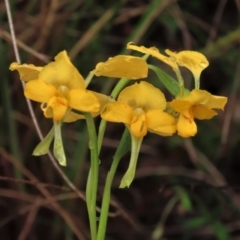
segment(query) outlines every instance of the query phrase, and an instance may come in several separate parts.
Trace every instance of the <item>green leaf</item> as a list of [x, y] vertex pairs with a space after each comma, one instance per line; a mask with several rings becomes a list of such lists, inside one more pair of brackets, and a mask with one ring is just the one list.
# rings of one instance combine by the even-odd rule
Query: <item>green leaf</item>
[[177, 96], [179, 95], [180, 91], [180, 89], [177, 81], [165, 72], [159, 68], [155, 66], [148, 64], [149, 69], [153, 70], [156, 74], [158, 78], [161, 82], [167, 89], [172, 95]]
[[46, 136], [35, 148], [33, 152], [34, 157], [35, 156], [38, 156], [43, 155], [48, 153], [50, 145], [54, 137], [54, 127], [52, 127], [52, 128]]
[[54, 150], [53, 152], [55, 157], [58, 161], [61, 166], [66, 166], [66, 159], [64, 150], [62, 142], [61, 129], [61, 123], [57, 122], [54, 122], [54, 130], [55, 134], [54, 145]]
[[197, 217], [186, 221], [185, 224], [184, 224], [186, 228], [193, 229], [199, 228], [205, 225], [209, 224], [209, 219], [206, 217]]
[[185, 189], [179, 186], [175, 187], [175, 189], [178, 195], [181, 202], [181, 204], [185, 211], [191, 211], [192, 209], [192, 204], [188, 194], [185, 190]]
[[217, 237], [217, 239], [222, 240], [227, 240], [231, 239], [228, 232], [227, 228], [219, 221], [216, 221], [212, 226], [213, 229], [215, 234]]

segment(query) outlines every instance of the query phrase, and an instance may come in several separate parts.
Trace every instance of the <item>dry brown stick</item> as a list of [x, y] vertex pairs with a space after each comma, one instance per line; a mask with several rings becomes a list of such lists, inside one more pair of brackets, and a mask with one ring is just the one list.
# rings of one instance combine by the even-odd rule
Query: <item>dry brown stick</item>
[[172, 11], [172, 13], [175, 19], [176, 19], [176, 23], [179, 27], [182, 33], [183, 39], [183, 45], [185, 49], [191, 49], [192, 47], [192, 40], [191, 35], [188, 29], [182, 12], [178, 4], [176, 3], [170, 8]]
[[[32, 48], [28, 46], [18, 39], [16, 39], [17, 46], [27, 52], [39, 59], [45, 63], [48, 63], [50, 59], [50, 57], [44, 54], [38, 52]], [[0, 29], [0, 38], [1, 38], [9, 42], [12, 42], [12, 39], [10, 34], [6, 31], [2, 29]]]
[[193, 164], [197, 167], [201, 166], [200, 165], [204, 166], [205, 169], [209, 176], [217, 186], [225, 186], [227, 185], [226, 181], [222, 175], [210, 160], [202, 153], [198, 150], [197, 150], [193, 144], [191, 139], [189, 138], [185, 139], [184, 138], [183, 143], [185, 148]]
[[38, 212], [39, 208], [37, 204], [37, 203], [32, 206], [30, 211], [28, 215], [25, 223], [18, 237], [18, 240], [25, 240], [27, 238], [32, 226], [34, 222], [34, 220]]
[[96, 21], [76, 43], [69, 52], [69, 56], [70, 56], [72, 60], [77, 56], [86, 45], [94, 39], [94, 37], [109, 20], [111, 19], [115, 12], [115, 8], [110, 8]]
[[[50, 204], [49, 199], [46, 199], [39, 196], [31, 195], [33, 194], [23, 193], [15, 190], [0, 188], [0, 196], [19, 200], [24, 201], [31, 203], [41, 200], [40, 204], [44, 205], [45, 204]], [[59, 201], [69, 199], [77, 198], [77, 194], [74, 192], [70, 192], [72, 193], [66, 193], [57, 195], [51, 197], [55, 200], [53, 201]]]
[[193, 145], [191, 139], [184, 139], [183, 143], [185, 148], [188, 153], [190, 158], [194, 165], [198, 167], [201, 165], [204, 167], [206, 172], [212, 180], [212, 184], [219, 187], [223, 187], [222, 192], [231, 199], [233, 204], [239, 209], [240, 209], [240, 196], [236, 193], [230, 189], [226, 188], [227, 189], [223, 188], [228, 185], [228, 184], [224, 177], [221, 173], [207, 157]]
[[[50, 3], [50, 8], [46, 7], [42, 9], [42, 14], [41, 14], [44, 21], [41, 27], [41, 30], [37, 39], [37, 41], [34, 45], [34, 49], [36, 49], [41, 50], [44, 46], [48, 38], [51, 33], [52, 28], [54, 24], [55, 19], [57, 10], [59, 6], [59, 0], [53, 0], [51, 1], [46, 1], [46, 3]], [[47, 10], [47, 15], [46, 13]]]
[[232, 91], [230, 97], [229, 96], [227, 107], [225, 111], [225, 114], [223, 123], [221, 140], [222, 144], [226, 144], [228, 140], [229, 132], [232, 121], [234, 115], [234, 111], [235, 113], [238, 106], [237, 99], [240, 89], [240, 80], [239, 82], [240, 74], [240, 60], [239, 60], [236, 67], [235, 74], [232, 87]]
[[212, 42], [213, 42], [216, 37], [217, 33], [217, 31], [223, 12], [224, 8], [227, 2], [227, 0], [220, 0], [216, 12], [214, 16], [212, 25], [209, 32], [209, 37], [206, 45], [207, 45]]
[[150, 27], [151, 25], [158, 16], [171, 4], [177, 0], [169, 0], [167, 1], [161, 1], [161, 2], [158, 7], [155, 8], [151, 15], [151, 16], [141, 29], [135, 38], [130, 40], [132, 41], [136, 44], [137, 44], [145, 33]]
[[[16, 199], [28, 202], [33, 204], [34, 203], [40, 207], [44, 207], [50, 209], [50, 210], [54, 210], [57, 211], [50, 205], [49, 199], [45, 199], [42, 197], [37, 196], [36, 198], [35, 196], [28, 194], [24, 193], [26, 194], [20, 193], [22, 194], [16, 194], [16, 191], [4, 189], [0, 189], [0, 196], [10, 198]], [[0, 221], [0, 228], [2, 227], [10, 221], [11, 221], [17, 217], [18, 215], [22, 215], [25, 214], [31, 210], [32, 206], [33, 205], [29, 205], [17, 210], [17, 212], [8, 216]], [[62, 194], [52, 197], [56, 200], [54, 201], [59, 201], [63, 200], [76, 198], [79, 197], [75, 194], [77, 193], [68, 193], [66, 194]]]
[[142, 6], [136, 6], [132, 8], [123, 8], [119, 14], [119, 16], [114, 19], [114, 24], [116, 25], [121, 24], [128, 21], [132, 18], [136, 17], [143, 14], [143, 13], [147, 7], [147, 5], [142, 5], [144, 6], [140, 5]]
[[[57, 185], [51, 184], [40, 182], [32, 182], [28, 180], [17, 179], [8, 177], [0, 176], [0, 181], [5, 181], [19, 183], [31, 185], [37, 186], [35, 185], [41, 185], [46, 188], [58, 189], [61, 190], [66, 191], [70, 191], [73, 190], [68, 187], [65, 187]], [[82, 193], [83, 195], [85, 194], [83, 193]]]
[[155, 166], [153, 167], [145, 167], [141, 169], [137, 170], [135, 178], [141, 178], [154, 175], [161, 176], [174, 176], [176, 175], [194, 179], [195, 180], [204, 182], [211, 185], [212, 186], [216, 186], [217, 187], [216, 185], [213, 185], [212, 179], [207, 174], [203, 172], [198, 170], [194, 170], [188, 169], [181, 167], [177, 167]]
[[[71, 218], [64, 208], [63, 208], [58, 204], [50, 193], [47, 189], [40, 185], [36, 185], [37, 189], [46, 197], [54, 208], [62, 217], [66, 222], [75, 234], [79, 240], [85, 240], [84, 236], [83, 235], [79, 230], [76, 225]], [[8, 161], [21, 171], [25, 176], [33, 182], [39, 182], [39, 180], [27, 169], [18, 161], [15, 159], [7, 152], [2, 148], [0, 148], [0, 154], [4, 159]]]
[[211, 27], [208, 22], [202, 21], [204, 20], [192, 14], [186, 12], [184, 13], [185, 19], [189, 22], [194, 23], [197, 27], [201, 28], [203, 31], [208, 32], [210, 31], [210, 27]]
[[240, 0], [235, 0], [236, 5], [238, 14], [238, 19], [240, 22]]

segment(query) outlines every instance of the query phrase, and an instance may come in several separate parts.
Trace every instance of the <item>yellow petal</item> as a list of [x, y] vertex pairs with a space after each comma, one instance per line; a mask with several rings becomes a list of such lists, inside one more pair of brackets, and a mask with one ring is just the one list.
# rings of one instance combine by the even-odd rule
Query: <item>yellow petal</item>
[[85, 89], [72, 89], [69, 93], [69, 98], [70, 96], [69, 102], [69, 106], [74, 109], [85, 112], [98, 112], [100, 107], [100, 104], [97, 98], [92, 92]]
[[58, 61], [62, 61], [62, 60], [66, 63], [72, 66], [74, 65], [72, 64], [70, 59], [67, 54], [66, 50], [62, 50], [64, 51], [59, 52], [54, 58], [56, 62]]
[[41, 111], [42, 110], [45, 117], [48, 118], [53, 118], [53, 112], [52, 108], [48, 108], [48, 107], [47, 103], [42, 103], [40, 107], [41, 107]]
[[196, 122], [195, 124], [192, 114], [188, 111], [186, 111], [179, 115], [178, 123], [177, 121], [177, 127], [178, 135], [185, 138], [193, 136], [197, 133], [197, 129]]
[[192, 90], [187, 98], [187, 99], [195, 104], [199, 104], [206, 105], [209, 100], [211, 96], [212, 95], [208, 92], [204, 90], [203, 90], [196, 89]]
[[93, 91], [90, 91], [98, 100], [100, 104], [99, 110], [96, 112], [92, 113], [92, 116], [95, 117], [99, 115], [99, 113], [100, 115], [102, 111], [107, 103], [112, 102], [111, 98], [110, 97], [103, 94], [98, 93]]
[[27, 82], [24, 91], [25, 96], [30, 99], [39, 102], [47, 102], [55, 95], [57, 91], [53, 86], [48, 84], [43, 81], [39, 80], [34, 80]]
[[227, 97], [226, 97], [211, 95], [208, 101], [205, 106], [206, 106], [210, 108], [219, 109], [223, 110], [227, 102]]
[[33, 65], [34, 64], [19, 64], [15, 62], [13, 62], [10, 66], [9, 70], [10, 69], [12, 71], [17, 70], [19, 72], [20, 78], [20, 79], [24, 81], [28, 81], [38, 79], [39, 72], [42, 70], [42, 67], [38, 67]]
[[202, 105], [194, 105], [191, 109], [193, 114], [195, 118], [200, 119], [198, 120], [210, 119], [214, 116], [217, 115], [217, 112]]
[[118, 97], [118, 101], [122, 102], [126, 104], [127, 104], [133, 108], [139, 107], [143, 109], [145, 111], [147, 111], [151, 109], [162, 109], [162, 110], [166, 108], [166, 100], [164, 95], [159, 89], [155, 87], [152, 84], [142, 81], [139, 83], [135, 83], [135, 84], [125, 88], [119, 95]]
[[208, 92], [204, 90], [194, 89], [190, 94], [188, 98], [191, 101], [195, 103], [193, 104], [201, 104], [209, 108], [211, 108], [222, 109], [223, 111], [225, 105], [227, 101], [227, 98], [225, 97], [212, 95]]
[[160, 110], [151, 110], [146, 113], [148, 127], [148, 131], [152, 132], [159, 135], [165, 136], [169, 136], [175, 133], [176, 131], [176, 119], [172, 116]]
[[39, 74], [39, 78], [47, 83], [54, 85], [57, 88], [62, 85], [67, 87], [68, 89], [81, 88], [85, 88], [85, 83], [83, 78], [76, 68], [74, 67], [70, 61], [69, 57], [67, 55], [66, 51], [63, 51], [58, 54], [55, 58], [56, 61], [50, 63], [45, 66]]
[[175, 99], [173, 100], [167, 104], [176, 111], [178, 112], [182, 112], [186, 110], [187, 109], [191, 108], [193, 104], [192, 102], [187, 100], [181, 99]]
[[135, 50], [142, 53], [148, 54], [154, 57], [155, 57], [166, 64], [171, 66], [174, 69], [178, 68], [176, 63], [173, 61], [171, 61], [171, 59], [160, 53], [158, 49], [154, 47], [149, 48], [143, 47], [145, 46], [140, 46], [140, 47], [135, 45], [131, 42], [127, 44], [127, 49], [130, 49]]
[[61, 97], [59, 97], [53, 96], [48, 102], [46, 106], [42, 104], [41, 107], [43, 111], [46, 118], [54, 117], [52, 118], [56, 121], [61, 121], [64, 116], [66, 113], [68, 109], [68, 104], [66, 99]]
[[146, 135], [147, 134], [147, 130], [148, 126], [147, 127], [147, 122], [144, 110], [141, 108], [135, 108], [132, 114], [132, 118], [130, 126], [130, 130], [132, 134], [136, 137], [142, 137]]
[[201, 73], [209, 64], [209, 63], [205, 56], [202, 54], [198, 52], [194, 51], [180, 51], [179, 53], [175, 53], [167, 49], [167, 50], [164, 51], [170, 56], [175, 58], [177, 62], [178, 65], [181, 66], [188, 68], [193, 74], [195, 78], [199, 79]]
[[146, 61], [141, 58], [132, 56], [124, 55], [119, 55], [114, 57], [110, 58], [105, 62], [101, 62], [97, 64], [95, 69], [94, 72], [96, 76], [103, 76], [117, 78], [122, 78], [135, 79], [146, 78], [148, 74], [148, 67]]
[[75, 113], [71, 111], [71, 112], [68, 113], [66, 117], [64, 117], [64, 122], [70, 123], [68, 122], [74, 122], [80, 119], [84, 119], [85, 117], [83, 115]]
[[118, 102], [114, 102], [112, 103], [108, 103], [103, 110], [101, 114], [101, 117], [107, 121], [120, 123], [121, 122], [129, 125], [131, 121], [132, 113], [133, 109], [126, 104]]

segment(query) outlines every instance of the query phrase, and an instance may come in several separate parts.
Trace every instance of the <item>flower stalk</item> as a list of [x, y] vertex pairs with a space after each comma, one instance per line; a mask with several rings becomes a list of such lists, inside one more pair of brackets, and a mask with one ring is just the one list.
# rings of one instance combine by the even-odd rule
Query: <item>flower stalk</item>
[[129, 130], [126, 127], [125, 130], [123, 134], [120, 142], [116, 151], [115, 155], [114, 155], [112, 164], [107, 176], [105, 184], [102, 202], [101, 209], [101, 214], [100, 216], [98, 229], [97, 240], [105, 240], [105, 236], [107, 225], [108, 215], [111, 196], [111, 188], [114, 177], [119, 163], [123, 156], [128, 150], [130, 138]]
[[97, 229], [96, 208], [97, 189], [98, 185], [98, 176], [99, 162], [98, 153], [97, 136], [94, 122], [92, 116], [88, 113], [84, 113], [86, 120], [88, 130], [89, 138], [89, 146], [91, 157], [91, 165], [87, 181], [86, 194], [87, 207], [89, 216], [91, 234], [92, 240], [96, 240], [97, 236]]

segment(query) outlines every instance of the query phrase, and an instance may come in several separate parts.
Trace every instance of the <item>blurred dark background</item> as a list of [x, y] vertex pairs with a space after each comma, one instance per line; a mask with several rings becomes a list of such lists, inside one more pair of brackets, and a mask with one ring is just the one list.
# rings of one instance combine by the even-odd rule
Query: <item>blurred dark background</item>
[[[194, 138], [183, 139], [176, 135], [169, 138], [160, 137], [149, 133], [144, 139], [138, 162], [136, 177], [129, 189], [118, 189], [119, 183], [129, 164], [129, 153], [122, 159], [113, 183], [111, 207], [106, 240], [150, 240], [162, 239], [169, 240], [182, 239], [187, 240], [240, 239], [240, 109], [239, 105], [240, 57], [240, 27], [240, 0], [197, 0], [193, 1], [181, 0], [124, 0], [120, 1], [68, 0], [11, 0], [10, 2], [20, 55], [22, 62], [43, 66], [59, 52], [65, 49], [82, 75], [86, 77], [99, 61], [104, 61], [117, 54], [130, 54], [126, 49], [126, 44], [131, 41], [138, 45], [155, 46], [163, 52], [166, 48], [177, 52], [185, 49], [201, 51], [207, 57], [210, 63], [209, 67], [203, 71], [201, 78], [201, 88], [214, 94], [228, 97], [228, 103], [224, 111], [210, 121], [197, 121], [198, 133]], [[0, 8], [0, 174], [0, 240], [78, 239], [73, 230], [74, 224], [85, 239], [90, 239], [88, 221], [85, 201], [72, 191], [56, 170], [47, 155], [39, 157], [32, 157], [33, 148], [40, 142], [29, 113], [18, 74], [8, 70], [11, 63], [15, 61], [4, 1], [0, 1]], [[84, 194], [89, 165], [88, 138], [84, 120], [69, 124], [64, 124], [62, 129], [68, 166], [62, 169], [68, 178], [72, 181], [82, 194]], [[121, 124], [108, 123], [100, 157], [99, 196], [98, 206], [100, 204], [106, 175], [111, 165], [112, 158], [124, 128]], [[113, 79], [94, 78], [89, 87], [93, 90], [109, 94], [118, 80]], [[52, 121], [44, 118], [38, 103], [33, 103], [37, 119], [44, 135], [52, 128]], [[193, 87], [192, 74], [185, 69], [181, 69], [188, 89]], [[160, 67], [174, 77], [170, 67], [150, 57], [148, 61]], [[170, 96], [157, 80], [155, 75], [150, 72], [148, 81], [160, 86], [170, 101]], [[58, 204], [55, 208], [48, 202], [52, 201]], [[65, 223], [68, 217], [73, 225]], [[101, 121], [97, 117], [96, 126]], [[131, 54], [141, 55], [135, 52]]]

